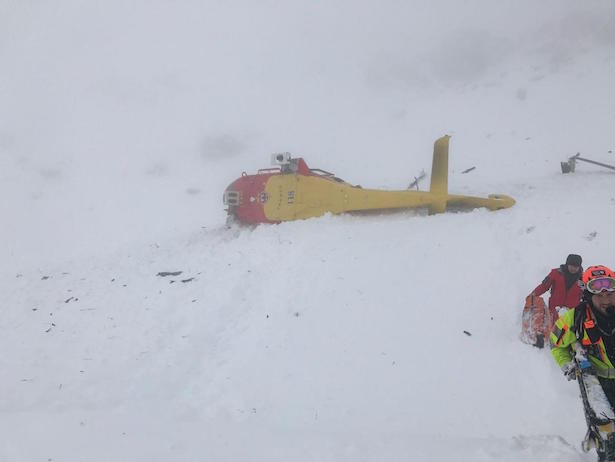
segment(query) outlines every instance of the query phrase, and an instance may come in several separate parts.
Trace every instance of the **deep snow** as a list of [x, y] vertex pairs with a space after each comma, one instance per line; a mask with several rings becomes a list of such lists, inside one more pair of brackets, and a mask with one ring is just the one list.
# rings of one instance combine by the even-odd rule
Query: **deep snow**
[[[0, 4], [0, 214], [2, 315], [0, 319], [0, 460], [13, 461], [396, 461], [400, 460], [569, 461], [594, 460], [578, 448], [586, 429], [575, 383], [567, 383], [548, 354], [518, 341], [523, 297], [570, 252], [582, 254], [585, 264], [613, 264], [609, 239], [615, 233], [613, 172], [580, 163], [574, 175], [561, 175], [559, 162], [576, 153], [615, 165], [611, 131], [615, 119], [613, 3], [605, 1], [471, 2], [304, 2], [168, 2], [106, 3], [104, 8], [65, 0], [63, 3]], [[289, 150], [321, 168], [367, 187], [401, 188], [430, 163], [433, 140], [451, 133], [449, 190], [455, 193], [512, 195], [518, 202], [512, 209], [426, 216], [423, 211], [369, 217], [335, 216], [250, 229], [225, 228], [221, 191], [242, 172], [268, 166], [269, 153]], [[183, 271], [179, 276], [156, 276], [163, 271]]]

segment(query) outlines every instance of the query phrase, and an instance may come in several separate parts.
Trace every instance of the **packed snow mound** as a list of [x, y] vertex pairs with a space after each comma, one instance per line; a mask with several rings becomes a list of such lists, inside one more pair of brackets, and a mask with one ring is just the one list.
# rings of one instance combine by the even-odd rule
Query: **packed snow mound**
[[[448, 460], [457, 454], [487, 460], [535, 460], [558, 456], [568, 460], [582, 460], [577, 446], [585, 429], [576, 387], [563, 379], [546, 351], [535, 350], [519, 341], [521, 300], [548, 267], [528, 266], [525, 249], [532, 247], [538, 261], [558, 261], [551, 248], [568, 238], [587, 259], [600, 248], [595, 243], [614, 231], [611, 224], [590, 240], [573, 226], [548, 247], [534, 244], [553, 237], [547, 228], [536, 224], [531, 199], [524, 206], [495, 213], [486, 211], [428, 216], [412, 213], [369, 217], [335, 216], [250, 229], [241, 228], [201, 230], [121, 254], [68, 262], [13, 275], [5, 280], [8, 310], [3, 319], [2, 347], [13, 353], [1, 360], [7, 377], [0, 386], [5, 430], [21, 441], [17, 428], [29, 428], [45, 442], [32, 448], [7, 447], [23, 455], [71, 459], [75, 434], [94, 460], [127, 457], [154, 460], [191, 460], [204, 453], [203, 460], [352, 460], [395, 460], [404, 454], [420, 455], [429, 460]], [[564, 401], [570, 403], [567, 422], [555, 419]], [[553, 225], [565, 228], [566, 216], [555, 215]], [[570, 190], [567, 201], [582, 201]]]

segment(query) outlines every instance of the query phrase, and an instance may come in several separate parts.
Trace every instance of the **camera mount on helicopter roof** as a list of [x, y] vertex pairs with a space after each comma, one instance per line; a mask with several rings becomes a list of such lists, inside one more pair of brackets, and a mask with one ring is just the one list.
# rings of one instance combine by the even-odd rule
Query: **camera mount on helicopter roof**
[[283, 152], [281, 153], [275, 153], [271, 155], [271, 165], [280, 165], [280, 171], [283, 173], [296, 173], [299, 168], [299, 159], [292, 157], [291, 153], [287, 152]]
[[575, 173], [576, 162], [581, 161], [593, 164], [610, 169], [615, 170], [615, 166], [610, 165], [588, 159], [580, 157], [580, 153], [575, 154], [577, 155], [572, 156], [565, 162], [561, 162], [561, 169], [563, 174], [571, 173]]

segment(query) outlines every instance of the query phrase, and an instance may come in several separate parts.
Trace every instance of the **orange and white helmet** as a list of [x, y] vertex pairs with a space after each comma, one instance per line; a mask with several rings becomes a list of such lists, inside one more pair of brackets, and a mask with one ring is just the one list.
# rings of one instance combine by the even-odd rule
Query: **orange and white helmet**
[[593, 294], [598, 294], [604, 291], [611, 292], [615, 292], [615, 272], [606, 266], [600, 265], [595, 265], [587, 268], [584, 272], [581, 279], [584, 289]]

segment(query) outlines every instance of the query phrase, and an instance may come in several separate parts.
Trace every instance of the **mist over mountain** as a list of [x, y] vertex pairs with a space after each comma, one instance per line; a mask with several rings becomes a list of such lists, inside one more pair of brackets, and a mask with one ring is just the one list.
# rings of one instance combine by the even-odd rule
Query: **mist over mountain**
[[[431, 141], [444, 133], [453, 134], [460, 154], [496, 158], [519, 157], [523, 140], [541, 130], [544, 139], [533, 139], [538, 164], [586, 149], [603, 151], [609, 141], [601, 138], [613, 119], [587, 121], [597, 105], [609, 105], [606, 93], [595, 91], [609, 79], [615, 35], [610, 25], [614, 14], [611, 2], [598, 1], [584, 6], [572, 1], [526, 2], [373, 2], [182, 2], [106, 2], [104, 6], [66, 1], [58, 3], [5, 4], [2, 8], [0, 51], [4, 70], [0, 78], [0, 138], [4, 227], [4, 261], [19, 261], [31, 252], [44, 259], [85, 253], [140, 239], [174, 235], [184, 223], [192, 227], [211, 226], [224, 220], [220, 193], [242, 171], [266, 166], [270, 152], [290, 151], [356, 182], [399, 187], [429, 163]], [[483, 152], [466, 151], [466, 139], [482, 140]], [[590, 134], [581, 142], [571, 128], [581, 126]]]

